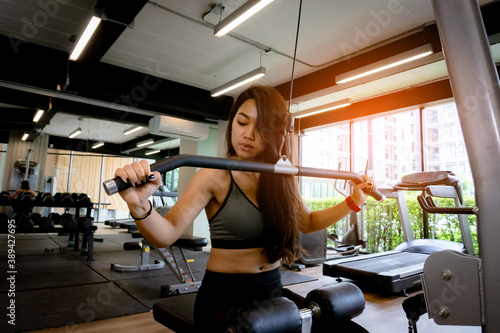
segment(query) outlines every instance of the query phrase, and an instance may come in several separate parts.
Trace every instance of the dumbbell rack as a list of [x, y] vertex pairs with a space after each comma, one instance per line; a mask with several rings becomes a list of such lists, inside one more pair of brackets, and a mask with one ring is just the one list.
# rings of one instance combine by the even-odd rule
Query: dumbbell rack
[[[39, 193], [35, 199], [26, 196], [23, 198], [9, 199], [3, 198], [0, 202], [0, 206], [13, 206], [13, 204], [20, 204], [30, 209], [37, 207], [66, 208], [64, 209], [75, 208], [75, 219], [80, 218], [80, 208], [86, 208], [86, 217], [91, 219], [93, 204], [87, 196], [83, 197], [79, 197], [74, 194], [64, 193], [57, 193], [53, 196], [49, 193]], [[69, 242], [68, 246], [72, 246], [74, 251], [81, 251], [80, 254], [82, 256], [86, 255], [88, 261], [93, 261], [93, 249], [94, 233], [97, 229], [97, 225], [86, 229], [79, 226], [71, 230], [61, 226], [55, 226], [48, 230], [37, 228], [33, 228], [25, 231], [28, 233], [34, 233], [69, 232]], [[79, 233], [83, 233], [81, 248]]]
[[[167, 285], [161, 286], [161, 297], [168, 297], [181, 294], [197, 292], [201, 285], [201, 281], [196, 281], [189, 264], [192, 261], [187, 258], [183, 249], [194, 251], [201, 251], [203, 247], [207, 245], [207, 240], [202, 237], [191, 236], [183, 235], [173, 244], [167, 248], [156, 248], [138, 232], [132, 232], [132, 238], [142, 238], [141, 243], [131, 242], [124, 243], [124, 250], [141, 250], [141, 263], [138, 265], [126, 265], [115, 263], [111, 263], [111, 269], [123, 272], [140, 271], [160, 269], [167, 265], [179, 282], [178, 284]], [[154, 263], [150, 263], [150, 256], [151, 249], [156, 249], [157, 253], [162, 257], [162, 261], [155, 259]], [[174, 248], [178, 248], [187, 269], [187, 273], [179, 263], [179, 260], [175, 254]]]

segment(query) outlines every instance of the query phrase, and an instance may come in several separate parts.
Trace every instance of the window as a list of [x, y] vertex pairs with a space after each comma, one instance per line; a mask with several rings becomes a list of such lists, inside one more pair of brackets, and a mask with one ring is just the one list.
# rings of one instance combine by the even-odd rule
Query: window
[[428, 150], [428, 161], [431, 162], [439, 162], [440, 158], [439, 149], [439, 147], [429, 147]]
[[[335, 125], [316, 130], [305, 131], [306, 136], [301, 138], [302, 145], [301, 156], [302, 166], [337, 170], [340, 164], [341, 170], [349, 170], [350, 166], [350, 138], [349, 123], [342, 123], [344, 124]], [[302, 195], [307, 198], [312, 198], [319, 199], [333, 197], [339, 195], [335, 192], [334, 185], [334, 180], [321, 178], [305, 177], [301, 177], [302, 183], [301, 182]], [[322, 144], [322, 142], [328, 142], [332, 144]]]
[[428, 109], [427, 112], [428, 122], [426, 123], [430, 124], [434, 124], [438, 123], [438, 111], [435, 109]]
[[459, 142], [458, 145], [458, 158], [463, 159], [465, 156], [465, 144], [463, 142]]
[[[368, 163], [368, 170], [373, 169], [373, 175], [378, 187], [391, 187], [403, 176], [407, 174], [422, 171], [443, 170], [452, 170], [467, 178], [461, 180], [472, 184], [465, 146], [456, 109], [454, 102], [440, 105], [435, 105], [429, 108], [424, 108], [422, 112], [418, 109], [389, 113], [380, 116], [358, 120], [353, 120], [351, 125], [347, 122], [305, 131], [306, 136], [302, 137], [302, 159], [304, 166], [338, 169], [340, 162], [342, 170], [357, 172], [364, 172]], [[325, 145], [317, 139], [321, 133], [329, 133], [334, 141], [332, 145]], [[331, 195], [329, 191], [316, 191], [322, 195]], [[328, 182], [324, 179], [314, 179], [315, 182]], [[425, 133], [425, 137], [421, 140], [420, 134]], [[424, 122], [420, 118], [421, 114], [425, 116]], [[309, 181], [302, 177], [303, 182]], [[350, 146], [352, 142], [352, 153]]]
[[428, 140], [431, 142], [438, 142], [439, 140], [439, 132], [438, 128], [430, 128], [427, 130]]
[[455, 164], [446, 164], [445, 169], [446, 171], [450, 171], [456, 174], [457, 174], [457, 165]]
[[445, 146], [445, 150], [446, 154], [445, 157], [447, 160], [456, 159], [457, 156], [456, 151], [456, 145], [454, 144], [448, 144]]
[[338, 150], [342, 152], [348, 152], [349, 150], [349, 136], [343, 134], [338, 136]]
[[444, 126], [444, 131], [445, 135], [444, 139], [447, 140], [452, 140], [455, 136], [455, 125], [453, 124], [448, 124]]
[[454, 104], [448, 104], [443, 106], [443, 112], [445, 116], [445, 117], [448, 121], [452, 120], [454, 121], [458, 121], [458, 115]]

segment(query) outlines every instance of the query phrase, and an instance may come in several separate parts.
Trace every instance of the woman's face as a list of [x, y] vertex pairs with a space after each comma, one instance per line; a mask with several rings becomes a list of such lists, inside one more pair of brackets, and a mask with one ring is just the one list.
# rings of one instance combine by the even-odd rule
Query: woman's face
[[247, 99], [240, 107], [237, 111], [231, 126], [231, 142], [235, 151], [237, 156], [245, 160], [259, 160], [264, 150], [264, 146], [257, 128], [257, 119], [258, 115], [255, 100], [253, 99]]

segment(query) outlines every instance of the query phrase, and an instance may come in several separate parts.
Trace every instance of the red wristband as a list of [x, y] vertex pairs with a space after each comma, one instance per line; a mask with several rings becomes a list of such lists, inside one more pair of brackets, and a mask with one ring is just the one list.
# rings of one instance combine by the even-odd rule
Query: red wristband
[[348, 196], [345, 201], [346, 201], [346, 203], [353, 211], [357, 212], [361, 211], [361, 208], [352, 200], [351, 196]]

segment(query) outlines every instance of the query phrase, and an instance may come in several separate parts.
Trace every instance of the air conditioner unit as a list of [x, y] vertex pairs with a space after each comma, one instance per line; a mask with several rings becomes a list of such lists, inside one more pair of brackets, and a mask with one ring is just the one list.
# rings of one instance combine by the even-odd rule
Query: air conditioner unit
[[209, 125], [168, 116], [163, 116], [156, 116], [150, 119], [149, 124], [149, 133], [156, 135], [171, 137], [196, 141], [203, 141], [209, 136]]

